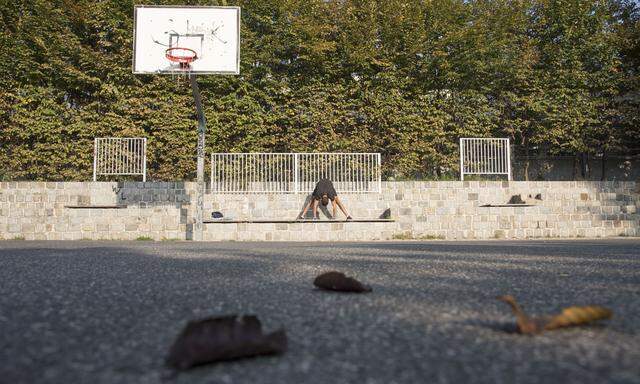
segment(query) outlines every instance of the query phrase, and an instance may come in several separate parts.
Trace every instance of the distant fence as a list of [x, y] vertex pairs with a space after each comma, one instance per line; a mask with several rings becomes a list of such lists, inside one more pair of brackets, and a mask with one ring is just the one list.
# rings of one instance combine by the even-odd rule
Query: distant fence
[[211, 158], [211, 192], [216, 193], [302, 193], [312, 192], [317, 181], [322, 178], [330, 179], [339, 193], [379, 193], [381, 189], [381, 157], [379, 153], [212, 153]]
[[460, 176], [463, 181], [465, 175], [506, 175], [512, 181], [510, 150], [509, 138], [460, 138]]
[[144, 181], [146, 181], [146, 138], [94, 138], [94, 156], [93, 181], [97, 181], [97, 176], [102, 175], [106, 176], [121, 175], [142, 175]]

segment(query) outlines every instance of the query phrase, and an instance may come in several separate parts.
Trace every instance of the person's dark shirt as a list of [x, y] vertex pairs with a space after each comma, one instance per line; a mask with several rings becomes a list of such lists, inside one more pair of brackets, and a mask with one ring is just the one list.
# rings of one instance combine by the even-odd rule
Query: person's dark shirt
[[321, 199], [323, 194], [327, 194], [328, 198], [332, 200], [337, 196], [336, 191], [332, 183], [329, 179], [320, 179], [316, 185], [312, 195], [316, 199]]

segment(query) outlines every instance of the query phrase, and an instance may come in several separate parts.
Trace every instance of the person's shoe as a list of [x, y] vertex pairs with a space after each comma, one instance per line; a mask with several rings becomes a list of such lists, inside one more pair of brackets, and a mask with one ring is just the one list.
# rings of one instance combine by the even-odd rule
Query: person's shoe
[[346, 220], [349, 220], [347, 221], [352, 220], [353, 220], [351, 216], [347, 216]]

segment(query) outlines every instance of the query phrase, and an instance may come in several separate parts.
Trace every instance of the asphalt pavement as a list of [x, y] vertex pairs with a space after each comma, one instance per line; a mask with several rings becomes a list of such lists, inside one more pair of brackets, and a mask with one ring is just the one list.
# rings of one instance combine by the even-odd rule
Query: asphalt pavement
[[[0, 241], [0, 383], [372, 383], [640, 383], [640, 239], [613, 239], [609, 240], [534, 241], [319, 243], [70, 242]], [[163, 361], [174, 338], [189, 320], [232, 313], [257, 315], [268, 332], [284, 326], [289, 340], [289, 350], [283, 355], [224, 362], [177, 374], [163, 367]], [[511, 293], [531, 314], [554, 313], [567, 306], [597, 304], [612, 308], [615, 316], [604, 324], [553, 331], [532, 337], [513, 333], [515, 321], [508, 307], [494, 297]], [[345, 294], [320, 291], [311, 285], [316, 274], [337, 269], [372, 286], [373, 292], [365, 294]]]

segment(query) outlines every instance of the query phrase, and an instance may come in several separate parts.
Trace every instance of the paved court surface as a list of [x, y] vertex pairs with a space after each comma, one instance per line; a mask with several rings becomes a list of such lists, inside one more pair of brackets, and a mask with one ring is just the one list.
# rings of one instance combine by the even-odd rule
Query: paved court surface
[[[488, 242], [271, 243], [113, 242], [44, 242], [0, 241], [0, 382], [7, 383], [483, 383], [640, 383], [640, 239], [615, 240]], [[255, 313], [264, 321], [267, 332], [284, 325], [291, 344], [286, 355], [217, 364], [174, 376], [162, 366], [169, 345], [188, 319], [234, 313]], [[556, 331], [533, 337], [511, 334], [513, 318], [506, 306], [493, 298], [506, 292], [514, 295], [532, 312], [552, 312], [566, 305], [595, 303], [613, 308], [616, 316], [606, 325]], [[374, 292], [362, 296], [315, 291], [311, 283], [316, 274], [331, 269], [341, 270], [371, 284]]]

